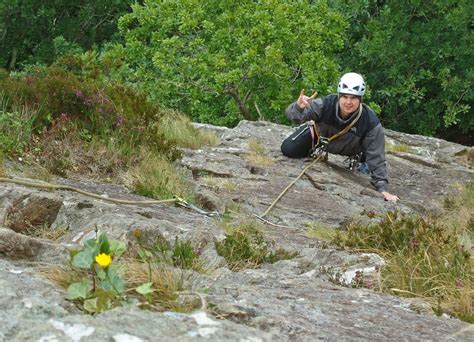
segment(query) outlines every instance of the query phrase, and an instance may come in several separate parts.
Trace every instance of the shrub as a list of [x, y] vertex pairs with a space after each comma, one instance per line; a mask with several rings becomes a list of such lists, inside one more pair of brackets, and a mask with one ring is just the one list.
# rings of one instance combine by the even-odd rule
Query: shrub
[[35, 113], [30, 111], [26, 107], [20, 112], [17, 111], [11, 112], [0, 111], [0, 149], [7, 154], [18, 154], [22, 152], [28, 144], [31, 135], [33, 118]]
[[248, 267], [255, 267], [266, 262], [272, 263], [284, 259], [289, 259], [297, 256], [299, 253], [292, 253], [280, 248], [275, 250], [274, 243], [266, 240], [258, 225], [250, 222], [247, 222], [237, 226], [231, 227], [224, 240], [216, 243], [216, 247], [217, 253], [225, 258], [230, 265], [232, 269], [237, 270]]
[[[411, 296], [420, 296], [426, 298], [437, 312], [447, 312], [467, 320], [473, 320], [474, 308], [474, 279], [471, 262], [472, 257], [465, 245], [460, 244], [459, 237], [467, 233], [472, 244], [473, 236], [472, 229], [467, 226], [455, 226], [449, 225], [445, 217], [438, 218], [403, 215], [398, 212], [389, 212], [384, 215], [379, 222], [370, 224], [356, 223], [350, 224], [345, 234], [339, 234], [332, 240], [336, 245], [367, 250], [380, 254], [384, 257], [387, 263], [382, 270], [382, 290], [400, 295]], [[472, 201], [470, 211], [472, 218]]]

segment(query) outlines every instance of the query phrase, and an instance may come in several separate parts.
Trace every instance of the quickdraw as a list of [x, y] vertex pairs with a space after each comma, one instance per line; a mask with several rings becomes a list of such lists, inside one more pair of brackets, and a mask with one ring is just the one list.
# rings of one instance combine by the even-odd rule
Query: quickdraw
[[359, 164], [362, 157], [362, 153], [360, 153], [346, 158], [343, 162], [348, 164], [348, 169], [351, 171], [353, 171]]
[[175, 200], [175, 204], [195, 211], [203, 215], [210, 217], [219, 217], [220, 213], [215, 211], [211, 212], [207, 211], [200, 208], [196, 206], [177, 196], [174, 196]]

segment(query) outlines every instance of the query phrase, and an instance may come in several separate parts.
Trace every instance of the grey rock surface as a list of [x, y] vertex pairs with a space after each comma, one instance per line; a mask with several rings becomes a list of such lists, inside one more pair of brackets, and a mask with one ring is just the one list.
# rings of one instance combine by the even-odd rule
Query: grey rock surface
[[[384, 262], [378, 255], [333, 250], [307, 235], [308, 225], [318, 223], [337, 228], [359, 218], [362, 211], [382, 212], [397, 209], [406, 212], [425, 213], [439, 210], [444, 196], [452, 191], [455, 183], [472, 180], [472, 163], [458, 154], [467, 147], [435, 139], [387, 131], [387, 144], [409, 146], [409, 152], [388, 152], [390, 191], [401, 197], [399, 204], [384, 202], [380, 194], [371, 189], [368, 177], [345, 169], [344, 157], [329, 155], [329, 163], [318, 163], [289, 190], [265, 218], [275, 224], [265, 226], [265, 235], [279, 246], [300, 252], [300, 257], [237, 272], [230, 271], [215, 251], [214, 244], [226, 236], [220, 220], [186, 208], [165, 204], [143, 206], [121, 205], [68, 191], [48, 191], [7, 183], [0, 183], [0, 217], [5, 228], [0, 228], [0, 341], [178, 341], [210, 340], [249, 341], [347, 341], [351, 340], [404, 341], [472, 341], [471, 325], [452, 318], [436, 316], [421, 302], [378, 293], [369, 289], [352, 289], [350, 285], [356, 273], [361, 270], [375, 281]], [[67, 249], [93, 236], [95, 227], [130, 244], [137, 234], [148, 239], [191, 240], [202, 249], [210, 268], [206, 274], [198, 275], [189, 283], [190, 290], [200, 291], [208, 304], [207, 310], [185, 314], [172, 312], [158, 313], [125, 306], [96, 316], [84, 315], [64, 299], [64, 291], [43, 278], [36, 266], [66, 262]], [[312, 160], [294, 160], [283, 157], [279, 149], [282, 141], [293, 129], [272, 123], [243, 121], [235, 129], [198, 125], [215, 131], [221, 141], [219, 145], [184, 151], [179, 166], [186, 168], [204, 209], [209, 211], [230, 212], [237, 219], [248, 220], [262, 214], [279, 194]], [[45, 198], [44, 203], [61, 203], [54, 212], [51, 229], [64, 229], [66, 233], [54, 242], [20, 234], [6, 228], [12, 208], [19, 203], [28, 203], [29, 198]], [[120, 185], [99, 183], [88, 180], [58, 179], [59, 183], [113, 198], [144, 200]], [[257, 155], [251, 148], [257, 143], [265, 152]], [[15, 215], [15, 220], [21, 223], [21, 215]]]

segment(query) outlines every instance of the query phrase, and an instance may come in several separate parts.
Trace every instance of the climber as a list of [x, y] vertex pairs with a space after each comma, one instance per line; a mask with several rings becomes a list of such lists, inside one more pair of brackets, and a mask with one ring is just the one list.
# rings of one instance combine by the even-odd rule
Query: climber
[[[388, 181], [385, 154], [384, 131], [382, 126], [374, 111], [362, 101], [365, 91], [365, 82], [361, 75], [351, 72], [343, 75], [337, 87], [337, 94], [315, 98], [316, 94], [310, 97], [305, 95], [302, 89], [296, 102], [290, 104], [286, 111], [287, 118], [300, 123], [307, 122], [282, 142], [281, 150], [284, 155], [291, 158], [301, 158], [310, 155], [314, 150], [316, 141], [328, 145], [323, 147], [327, 152], [351, 157], [359, 156], [359, 170], [363, 172], [366, 167], [371, 175], [371, 183], [383, 196], [385, 200], [395, 202], [399, 200], [398, 196], [392, 194], [387, 191]], [[354, 124], [346, 133], [337, 136], [344, 128]], [[327, 139], [336, 135], [336, 139]]]

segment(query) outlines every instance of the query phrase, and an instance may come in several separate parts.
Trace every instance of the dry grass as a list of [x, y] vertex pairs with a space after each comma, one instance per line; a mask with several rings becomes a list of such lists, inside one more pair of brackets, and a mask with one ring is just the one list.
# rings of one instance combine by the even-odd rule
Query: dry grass
[[219, 138], [212, 132], [195, 128], [189, 118], [184, 115], [174, 111], [165, 111], [159, 123], [158, 133], [164, 137], [169, 141], [179, 146], [195, 149], [199, 148], [204, 145], [217, 145], [219, 142]]
[[145, 283], [151, 282], [153, 290], [149, 302], [144, 298], [143, 306], [151, 308], [158, 311], [163, 311], [170, 310], [183, 312], [194, 309], [177, 301], [179, 292], [183, 290], [184, 286], [184, 280], [183, 271], [179, 269], [171, 267], [164, 263], [147, 263], [134, 259], [126, 259], [125, 264], [124, 280], [127, 284], [128, 292], [133, 293], [135, 288]]
[[366, 225], [362, 223], [351, 224], [346, 232], [335, 237], [333, 242], [339, 245], [359, 248], [379, 254], [385, 259], [386, 265], [382, 270], [382, 291], [400, 295], [421, 297], [432, 305], [434, 311], [438, 313], [447, 313], [469, 322], [474, 323], [474, 261], [472, 248], [474, 239], [474, 183], [470, 182], [457, 195], [446, 199], [446, 211], [444, 215], [437, 217], [406, 216], [399, 213], [388, 213], [376, 224]]
[[251, 164], [256, 165], [269, 165], [274, 163], [274, 161], [267, 156], [266, 153], [264, 146], [256, 139], [255, 138], [251, 138], [248, 143], [249, 154], [248, 154], [246, 158]]
[[85, 277], [87, 277], [87, 273], [85, 270], [81, 272], [79, 269], [74, 269], [67, 265], [45, 265], [37, 267], [37, 269], [41, 275], [47, 279], [63, 288], [67, 288], [72, 283], [81, 281]]
[[466, 163], [472, 167], [474, 167], [474, 149], [472, 146], [471, 148], [467, 148], [460, 151], [455, 154], [458, 157], [465, 159]]
[[217, 191], [220, 189], [230, 190], [231, 191], [235, 190], [238, 186], [239, 185], [235, 182], [234, 182], [227, 178], [217, 177], [207, 176], [205, 176], [200, 178], [200, 182], [201, 181], [209, 187]]
[[[191, 301], [183, 301], [179, 300], [179, 294], [184, 290], [185, 282], [183, 271], [169, 266], [169, 265], [158, 263], [149, 264], [135, 259], [127, 258], [121, 260], [121, 273], [125, 282], [126, 292], [130, 297], [139, 298], [141, 307], [159, 311], [164, 311], [169, 310], [183, 312], [188, 312], [202, 304], [201, 302]], [[67, 265], [44, 265], [37, 268], [38, 272], [47, 279], [63, 288], [67, 288], [70, 284], [81, 281], [82, 279], [90, 277], [86, 270], [74, 269]], [[134, 290], [139, 286], [148, 282], [152, 283], [153, 294], [147, 299]]]
[[[109, 181], [118, 179], [119, 174], [128, 167], [127, 166], [134, 162], [133, 158], [126, 157], [121, 151], [120, 147], [113, 138], [106, 140], [98, 138], [84, 139], [83, 134], [71, 123], [67, 122], [62, 126], [54, 127], [47, 131], [43, 132], [41, 136], [32, 140], [30, 150], [25, 156], [30, 164], [36, 169], [41, 171], [45, 178], [49, 177], [44, 170], [53, 175], [58, 175], [62, 177], [74, 177], [96, 179], [103, 181]], [[64, 132], [62, 128], [66, 129]]]
[[33, 179], [37, 179], [46, 182], [51, 182], [53, 178], [53, 176], [49, 170], [45, 167], [41, 165], [39, 161], [33, 160], [32, 158], [28, 161], [28, 165], [23, 171], [23, 175], [28, 178]]
[[400, 152], [409, 153], [413, 153], [412, 149], [407, 145], [403, 144], [394, 145], [390, 144], [386, 144], [385, 146], [385, 150], [387, 151]]
[[54, 228], [54, 229], [47, 225], [42, 225], [42, 226], [29, 229], [26, 230], [25, 235], [26, 235], [38, 238], [47, 239], [52, 241], [56, 241], [66, 234], [68, 230], [68, 226], [62, 226]]
[[0, 150], [0, 177], [6, 177], [8, 176], [7, 171], [5, 167], [4, 160], [4, 156], [2, 152]]
[[124, 184], [139, 194], [156, 199], [168, 199], [177, 196], [186, 199], [192, 198], [193, 190], [186, 178], [183, 172], [181, 172], [170, 162], [162, 156], [153, 154], [147, 151], [142, 151], [139, 163], [128, 170], [122, 177]]

